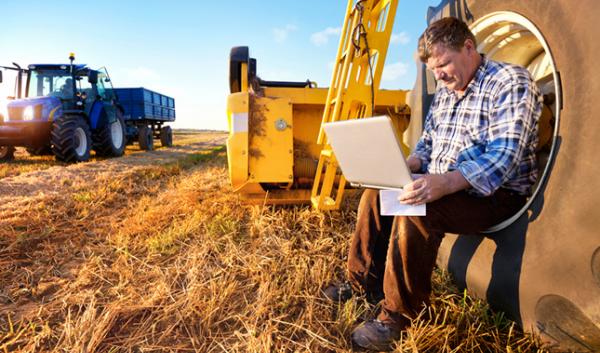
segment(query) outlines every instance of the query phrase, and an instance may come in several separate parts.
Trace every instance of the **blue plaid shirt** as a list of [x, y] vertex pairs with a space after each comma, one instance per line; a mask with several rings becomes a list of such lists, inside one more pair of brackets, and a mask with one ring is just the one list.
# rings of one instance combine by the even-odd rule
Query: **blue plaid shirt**
[[518, 66], [492, 61], [483, 57], [482, 63], [461, 97], [453, 91], [443, 87], [438, 88], [426, 119], [423, 133], [412, 154], [422, 161], [422, 171], [434, 174], [440, 174], [458, 169], [472, 187], [468, 192], [480, 196], [492, 195], [500, 187], [525, 195], [530, 195], [537, 176], [535, 149], [538, 141], [538, 123], [542, 107], [542, 98], [527, 69]]

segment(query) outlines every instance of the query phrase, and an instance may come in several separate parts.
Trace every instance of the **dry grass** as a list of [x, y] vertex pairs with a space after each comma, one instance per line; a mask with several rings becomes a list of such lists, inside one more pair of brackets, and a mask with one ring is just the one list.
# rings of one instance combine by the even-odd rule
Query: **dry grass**
[[[52, 196], [22, 212], [11, 224], [0, 228], [0, 350], [26, 352], [343, 352], [350, 351], [349, 334], [357, 321], [375, 314], [376, 308], [359, 299], [337, 306], [321, 300], [320, 291], [325, 284], [343, 277], [348, 238], [353, 228], [355, 200], [350, 200], [342, 211], [324, 214], [317, 213], [304, 206], [280, 207], [245, 206], [240, 204], [227, 183], [226, 159], [222, 147], [190, 155], [177, 162], [159, 166], [150, 165], [126, 176], [98, 181], [90, 186], [74, 186], [70, 193]], [[536, 341], [521, 332], [500, 314], [491, 313], [485, 304], [456, 291], [445, 274], [437, 272], [430, 320], [417, 319], [398, 344], [397, 352], [529, 352], [538, 350]]]
[[[16, 147], [15, 160], [7, 162], [0, 162], [0, 179], [7, 177], [16, 176], [29, 172], [47, 169], [54, 166], [64, 166], [69, 164], [56, 161], [53, 155], [33, 156], [29, 155], [25, 148], [21, 147]], [[219, 134], [223, 134], [223, 132], [217, 131], [181, 130], [178, 129], [173, 131], [174, 133], [173, 140], [174, 146], [179, 146], [208, 140]], [[137, 143], [126, 146], [125, 155], [130, 155], [141, 151]], [[105, 157], [96, 157], [93, 151], [90, 162], [95, 162], [105, 160]], [[164, 149], [160, 145], [160, 140], [155, 140], [154, 145], [155, 149]]]

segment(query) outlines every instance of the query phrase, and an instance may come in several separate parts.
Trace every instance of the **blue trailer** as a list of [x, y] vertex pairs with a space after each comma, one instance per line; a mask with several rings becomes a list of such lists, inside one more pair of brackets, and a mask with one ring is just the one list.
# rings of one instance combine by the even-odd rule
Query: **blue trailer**
[[163, 146], [172, 146], [172, 130], [170, 126], [163, 124], [175, 121], [176, 116], [175, 111], [175, 101], [173, 98], [142, 87], [136, 88], [115, 88], [114, 92], [118, 100], [119, 104], [124, 110], [124, 119], [126, 127], [126, 134], [128, 142], [131, 143], [136, 140], [139, 142], [140, 148], [149, 150], [153, 149], [153, 138], [159, 138]]

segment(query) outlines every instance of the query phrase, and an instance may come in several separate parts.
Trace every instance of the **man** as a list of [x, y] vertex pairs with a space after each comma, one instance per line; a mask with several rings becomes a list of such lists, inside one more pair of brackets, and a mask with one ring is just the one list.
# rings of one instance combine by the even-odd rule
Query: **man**
[[61, 87], [59, 93], [61, 97], [66, 99], [70, 98], [73, 94], [73, 82], [71, 78], [67, 78], [64, 83]]
[[475, 39], [465, 23], [455, 18], [445, 18], [431, 24], [419, 39], [418, 50], [420, 59], [434, 75], [439, 85], [425, 122], [424, 131], [414, 150], [407, 160], [411, 171], [426, 174], [405, 187], [399, 202], [416, 205], [427, 203], [427, 215], [422, 217], [410, 216], [384, 217], [379, 215], [377, 190], [365, 190], [359, 206], [357, 224], [349, 252], [348, 265], [350, 285], [332, 286], [325, 290], [326, 297], [336, 300], [348, 300], [354, 291], [365, 293], [370, 300], [383, 297], [381, 304], [382, 309], [376, 320], [364, 323], [355, 329], [352, 335], [353, 342], [363, 348], [379, 350], [389, 349], [405, 327], [428, 304], [431, 290], [431, 277], [440, 244], [445, 232], [458, 233], [477, 233], [506, 219], [523, 206], [537, 178], [535, 151], [537, 143], [537, 123], [541, 113], [541, 99], [538, 89], [525, 68], [489, 60], [477, 52]]

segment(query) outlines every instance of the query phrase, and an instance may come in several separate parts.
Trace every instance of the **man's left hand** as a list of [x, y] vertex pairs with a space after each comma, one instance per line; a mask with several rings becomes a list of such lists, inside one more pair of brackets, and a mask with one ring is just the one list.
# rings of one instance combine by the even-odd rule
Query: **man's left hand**
[[403, 187], [404, 193], [397, 199], [402, 203], [413, 205], [419, 205], [435, 201], [446, 195], [468, 188], [470, 185], [458, 170], [443, 174], [426, 174]]

